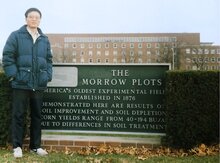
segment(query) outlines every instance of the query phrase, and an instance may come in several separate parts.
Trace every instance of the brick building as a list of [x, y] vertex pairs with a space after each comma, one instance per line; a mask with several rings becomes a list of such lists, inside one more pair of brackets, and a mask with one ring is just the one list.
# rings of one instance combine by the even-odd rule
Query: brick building
[[[195, 65], [191, 64], [195, 61], [190, 55], [191, 62], [189, 62], [189, 56], [184, 52], [188, 51], [188, 48], [193, 46], [198, 47], [203, 46], [200, 42], [200, 33], [132, 33], [126, 33], [124, 34], [47, 34], [50, 40], [53, 52], [54, 60], [55, 63], [106, 63], [104, 64], [113, 63], [172, 63], [172, 68], [179, 69], [195, 69]], [[215, 46], [216, 52], [216, 63], [219, 63], [219, 52], [220, 46]], [[213, 45], [207, 44], [204, 46], [211, 48]], [[216, 64], [215, 69], [219, 68]], [[210, 53], [212, 51], [210, 48]]]
[[182, 46], [180, 50], [181, 50], [180, 54], [180, 69], [193, 70], [220, 70], [220, 46], [213, 45], [210, 43], [202, 43], [199, 45], [192, 45]]

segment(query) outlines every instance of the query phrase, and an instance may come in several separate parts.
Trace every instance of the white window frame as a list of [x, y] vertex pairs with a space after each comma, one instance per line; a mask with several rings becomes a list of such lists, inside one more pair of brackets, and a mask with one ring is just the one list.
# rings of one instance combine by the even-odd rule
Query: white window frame
[[142, 43], [138, 43], [138, 48], [142, 48]]
[[101, 47], [101, 43], [97, 43], [96, 45], [97, 49], [100, 49]]
[[147, 48], [151, 48], [151, 43], [147, 43]]
[[117, 43], [113, 43], [113, 48], [117, 48]]
[[105, 51], [105, 56], [109, 56], [109, 51]]
[[72, 48], [77, 48], [77, 44], [75, 43], [73, 43], [72, 46]]
[[186, 48], [185, 50], [186, 54], [190, 54], [191, 53], [191, 49], [190, 48]]

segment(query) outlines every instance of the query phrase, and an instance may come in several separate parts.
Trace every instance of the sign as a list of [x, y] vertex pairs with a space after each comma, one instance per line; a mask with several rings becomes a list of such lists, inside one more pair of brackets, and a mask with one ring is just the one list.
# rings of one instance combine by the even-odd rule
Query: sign
[[133, 133], [148, 133], [165, 134], [165, 116], [166, 114], [163, 103], [164, 98], [165, 76], [165, 72], [169, 70], [170, 64], [162, 64], [156, 65], [152, 64], [148, 65], [144, 64], [102, 65], [87, 65], [83, 64], [79, 65], [62, 64], [58, 65], [54, 65], [54, 71], [53, 80], [45, 92], [42, 113], [42, 129], [49, 130], [81, 131], [102, 132]]

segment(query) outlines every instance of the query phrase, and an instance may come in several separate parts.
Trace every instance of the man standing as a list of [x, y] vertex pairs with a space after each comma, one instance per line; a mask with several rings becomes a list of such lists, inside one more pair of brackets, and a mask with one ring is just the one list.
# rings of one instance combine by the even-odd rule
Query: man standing
[[27, 108], [27, 104], [30, 104], [30, 115], [31, 119], [30, 134], [30, 150], [37, 153], [39, 155], [47, 155], [48, 153], [41, 148], [41, 112], [43, 97], [43, 92], [46, 88], [48, 82], [52, 80], [52, 57], [50, 44], [48, 39], [46, 35], [42, 33], [41, 29], [39, 27], [40, 21], [42, 16], [40, 11], [36, 8], [29, 8], [25, 13], [26, 24], [16, 31], [12, 32], [9, 37], [7, 41], [3, 50], [3, 66], [6, 76], [9, 77], [13, 91], [12, 98], [12, 141], [14, 157], [22, 157], [22, 149], [24, 129], [24, 113]]

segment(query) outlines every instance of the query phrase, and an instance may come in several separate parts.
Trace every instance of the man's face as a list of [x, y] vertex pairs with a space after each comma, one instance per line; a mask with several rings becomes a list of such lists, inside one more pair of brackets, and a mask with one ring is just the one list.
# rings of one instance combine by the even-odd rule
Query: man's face
[[28, 13], [26, 20], [27, 26], [30, 28], [37, 28], [39, 26], [41, 18], [39, 13], [35, 11], [31, 11], [33, 12]]

